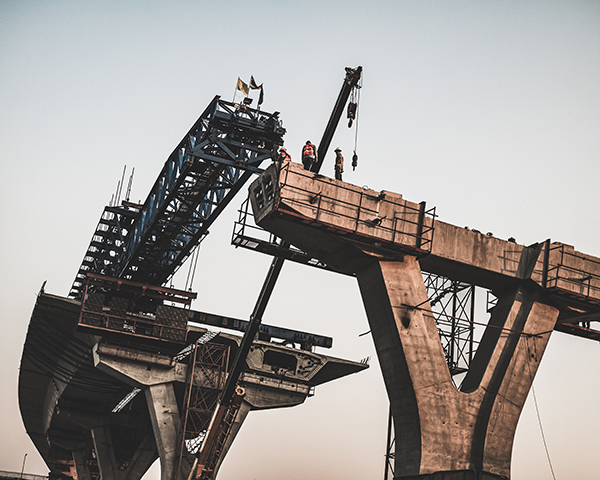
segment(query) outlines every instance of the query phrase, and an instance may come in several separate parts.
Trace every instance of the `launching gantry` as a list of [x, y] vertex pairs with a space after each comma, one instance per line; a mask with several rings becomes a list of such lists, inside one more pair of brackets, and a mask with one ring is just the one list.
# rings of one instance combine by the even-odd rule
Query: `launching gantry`
[[[211, 225], [249, 179], [262, 171], [261, 164], [275, 159], [285, 132], [276, 112], [270, 113], [222, 100], [217, 95], [172, 152], [142, 205], [117, 199], [104, 209], [67, 299], [40, 291], [35, 305], [24, 346], [19, 377], [19, 404], [26, 431], [50, 470], [50, 478], [139, 480], [153, 462], [160, 457], [162, 480], [186, 479], [197, 474], [198, 454], [210, 437], [210, 459], [201, 468], [213, 479], [246, 415], [250, 410], [295, 406], [312, 394], [315, 386], [367, 368], [366, 363], [342, 360], [314, 352], [314, 347], [331, 348], [333, 339], [319, 335], [261, 324], [254, 315], [250, 322], [190, 309], [195, 293], [162, 287], [206, 236]], [[219, 424], [218, 435], [207, 434], [216, 406], [232, 377], [235, 397]], [[210, 331], [206, 326], [252, 332], [244, 338]]]
[[[271, 166], [250, 187], [250, 197], [257, 224], [339, 272], [356, 276], [367, 314], [390, 402], [396, 432], [395, 479], [509, 479], [512, 447], [518, 419], [551, 334], [555, 330], [600, 341], [600, 332], [590, 329], [590, 321], [600, 321], [600, 259], [577, 251], [572, 246], [548, 241], [525, 246], [438, 221], [433, 208], [405, 200], [401, 195], [386, 191], [377, 192], [308, 172], [299, 165], [287, 162], [283, 167]], [[489, 289], [498, 299], [462, 385], [458, 390], [452, 381], [421, 272], [437, 274]]]

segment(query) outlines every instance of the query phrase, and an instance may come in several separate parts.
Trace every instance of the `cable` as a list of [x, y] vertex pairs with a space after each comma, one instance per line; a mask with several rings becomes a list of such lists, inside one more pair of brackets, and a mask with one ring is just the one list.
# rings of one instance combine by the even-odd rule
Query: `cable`
[[533, 394], [534, 403], [541, 434], [547, 458], [553, 479], [556, 480], [556, 478], [553, 467], [550, 457], [548, 448], [544, 433], [540, 415], [536, 396], [535, 391], [533, 384], [533, 377], [530, 366], [529, 361], [531, 357], [528, 340], [527, 336], [525, 338], [528, 355], [528, 359], [527, 364], [530, 377], [532, 383], [531, 386], [531, 390]]

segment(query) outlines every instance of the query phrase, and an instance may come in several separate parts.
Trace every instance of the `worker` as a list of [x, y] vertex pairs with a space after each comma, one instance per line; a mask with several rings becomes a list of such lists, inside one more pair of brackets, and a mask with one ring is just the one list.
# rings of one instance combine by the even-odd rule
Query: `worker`
[[344, 161], [341, 151], [341, 150], [338, 146], [335, 150], [336, 154], [335, 163], [334, 170], [335, 168], [335, 179], [338, 180], [342, 180], [343, 167]]
[[286, 148], [285, 147], [281, 147], [279, 151], [279, 156], [278, 160], [283, 164], [286, 162], [291, 161], [291, 157], [287, 152]]
[[315, 145], [310, 142], [308, 139], [302, 149], [302, 161], [305, 169], [310, 171], [312, 166], [317, 162], [317, 153]]

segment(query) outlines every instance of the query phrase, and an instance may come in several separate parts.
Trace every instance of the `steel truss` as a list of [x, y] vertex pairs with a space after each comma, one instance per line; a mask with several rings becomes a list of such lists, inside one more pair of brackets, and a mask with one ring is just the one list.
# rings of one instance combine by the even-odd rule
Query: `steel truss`
[[423, 277], [428, 293], [430, 306], [435, 319], [448, 366], [452, 377], [468, 371], [474, 352], [475, 344], [473, 336], [474, 330], [474, 312], [475, 304], [474, 300], [475, 286], [470, 284], [454, 280], [427, 272]]
[[120, 206], [110, 206], [105, 208], [69, 294], [73, 298], [81, 298], [85, 273], [92, 272], [161, 286], [171, 277], [208, 233], [208, 229], [231, 200], [253, 174], [263, 172], [259, 167], [264, 160], [275, 159], [278, 146], [282, 145], [285, 132], [278, 119], [278, 111], [272, 114], [222, 100], [217, 95], [169, 157], [144, 203], [140, 205], [125, 202]]
[[[179, 464], [177, 470], [179, 479], [187, 479], [194, 464], [208, 428], [223, 386], [229, 362], [229, 347], [212, 343], [201, 343], [201, 338], [196, 344], [193, 354], [189, 356], [188, 373], [184, 398], [184, 410], [182, 414], [182, 425], [181, 442], [178, 447]], [[193, 381], [194, 377], [203, 378], [203, 386], [194, 385]]]

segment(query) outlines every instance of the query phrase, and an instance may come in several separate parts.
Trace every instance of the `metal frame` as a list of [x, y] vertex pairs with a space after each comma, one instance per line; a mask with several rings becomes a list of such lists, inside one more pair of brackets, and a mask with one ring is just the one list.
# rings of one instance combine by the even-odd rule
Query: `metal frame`
[[264, 160], [276, 158], [278, 146], [283, 144], [284, 129], [280, 125], [277, 112], [272, 114], [222, 100], [217, 95], [169, 157], [143, 205], [137, 205], [125, 202], [120, 207], [106, 207], [101, 218], [70, 292], [69, 297], [80, 298], [83, 291], [83, 278], [90, 271], [161, 286], [171, 277], [208, 233], [208, 229], [225, 207], [253, 174], [262, 172], [259, 166]]
[[[600, 276], [592, 274], [590, 272], [564, 265], [566, 264], [565, 257], [575, 258], [582, 261], [583, 256], [566, 251], [565, 245], [561, 244], [550, 245], [547, 240], [544, 261], [543, 282], [545, 287], [551, 290], [556, 294], [561, 295], [596, 306], [600, 306], [600, 301], [596, 300], [600, 295]], [[560, 251], [560, 259], [556, 265], [550, 267], [547, 259], [550, 257], [552, 251]], [[599, 263], [586, 256], [585, 261], [598, 264]], [[580, 290], [576, 293], [574, 290]]]
[[[201, 339], [196, 342], [194, 351], [189, 360], [184, 399], [184, 410], [182, 414], [182, 429], [178, 455], [179, 459], [177, 474], [178, 479], [187, 479], [190, 472], [181, 472], [184, 456], [191, 460], [187, 463], [192, 464], [201, 446], [208, 428], [220, 395], [228, 367], [229, 359], [229, 347], [212, 343], [201, 343]], [[192, 384], [196, 370], [201, 371], [205, 382], [211, 383], [202, 387]]]
[[[82, 297], [78, 326], [96, 333], [100, 331], [107, 333], [111, 332], [148, 339], [179, 343], [185, 341], [187, 334], [187, 324], [189, 316], [189, 304], [197, 297], [196, 293], [143, 284], [126, 280], [92, 273], [88, 273], [84, 281], [85, 288]], [[167, 302], [183, 305], [187, 308], [175, 308], [162, 304]]]
[[474, 331], [475, 286], [467, 283], [454, 280], [438, 275], [430, 273], [423, 274], [428, 293], [430, 306], [437, 325], [438, 331], [449, 369], [452, 377], [468, 371], [475, 350]]
[[241, 205], [238, 211], [238, 220], [234, 222], [234, 225], [231, 242], [232, 245], [256, 251], [276, 257], [282, 257], [288, 260], [326, 270], [331, 271], [336, 271], [321, 261], [311, 256], [292, 245], [283, 246], [283, 240], [252, 222], [251, 224], [249, 220], [254, 218], [252, 211], [249, 207], [250, 201], [249, 195]]

